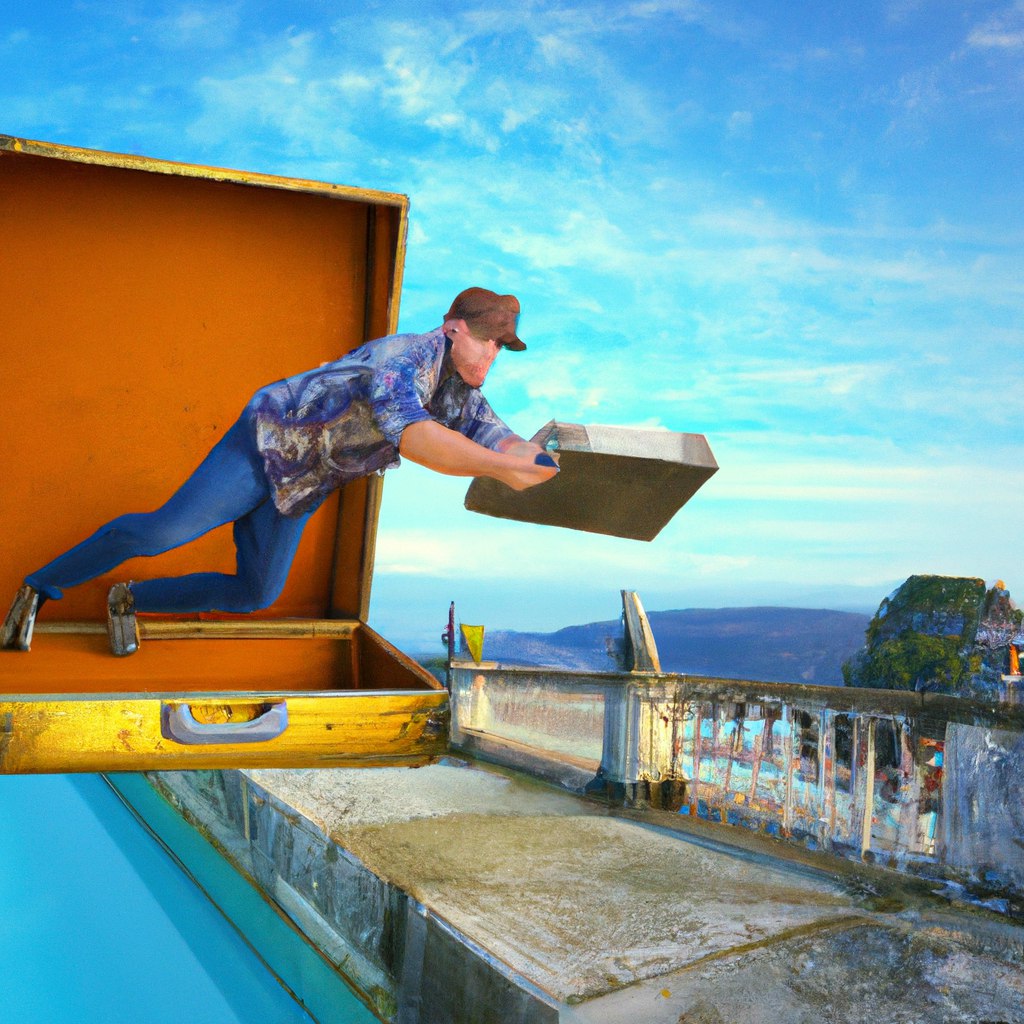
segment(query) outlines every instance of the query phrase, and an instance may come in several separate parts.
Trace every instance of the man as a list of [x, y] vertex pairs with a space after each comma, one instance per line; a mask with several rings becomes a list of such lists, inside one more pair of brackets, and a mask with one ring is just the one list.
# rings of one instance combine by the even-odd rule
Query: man
[[496, 416], [479, 390], [500, 349], [525, 350], [516, 333], [520, 306], [516, 297], [474, 287], [459, 293], [440, 327], [424, 335], [398, 335], [366, 343], [339, 360], [260, 389], [247, 404], [239, 419], [168, 502], [154, 512], [123, 515], [100, 528], [94, 535], [25, 578], [4, 621], [0, 647], [28, 651], [38, 608], [48, 599], [60, 599], [63, 588], [82, 584], [134, 557], [158, 554], [189, 542], [224, 523], [232, 522], [237, 555], [237, 574], [203, 573], [114, 585], [108, 599], [108, 630], [114, 655], [134, 654], [139, 644], [135, 612], [248, 612], [271, 605], [283, 588], [305, 524], [327, 495], [347, 482], [398, 465], [402, 456], [445, 475], [492, 477], [519, 491], [555, 476], [558, 466], [540, 447], [517, 436]]

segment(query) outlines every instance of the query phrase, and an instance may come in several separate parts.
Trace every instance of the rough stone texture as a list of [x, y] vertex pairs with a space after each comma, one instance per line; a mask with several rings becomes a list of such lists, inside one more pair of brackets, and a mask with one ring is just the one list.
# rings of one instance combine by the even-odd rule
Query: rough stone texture
[[214, 834], [228, 835], [233, 857], [369, 996], [383, 1019], [402, 1024], [553, 1024], [557, 1020], [613, 1024], [753, 1024], [767, 1020], [793, 1022], [1024, 1022], [1024, 931], [986, 915], [912, 910], [925, 896], [903, 901], [854, 892], [850, 869], [837, 861], [834, 876], [788, 859], [787, 848], [746, 832], [742, 850], [611, 815], [586, 802], [509, 773], [453, 763], [415, 770], [325, 770], [177, 773], [153, 777]]
[[945, 857], [950, 864], [979, 879], [1000, 878], [1020, 892], [1024, 891], [1024, 802], [1021, 798], [1020, 781], [1024, 776], [1024, 734], [1007, 730], [987, 729], [965, 725], [950, 725], [945, 742], [945, 805], [943, 817]]
[[[830, 879], [797, 874], [785, 866], [702, 848], [660, 831], [602, 815], [577, 799], [496, 774], [463, 768], [434, 766], [416, 771], [252, 771], [249, 778], [274, 798], [294, 807], [374, 874], [419, 901], [465, 935], [558, 1000], [579, 999], [669, 971], [711, 954], [854, 913], [853, 901]], [[294, 863], [294, 844], [273, 854], [277, 869], [302, 882], [307, 872]]]
[[949, 921], [921, 920], [911, 916], [884, 924], [870, 923], [793, 939], [701, 965], [694, 970], [678, 973], [589, 1002], [562, 1017], [567, 1021], [598, 1024], [763, 1024], [766, 1020], [792, 1024], [862, 1024], [867, 1021], [894, 1024], [1020, 1024], [1024, 1019], [1024, 973], [1020, 961], [1021, 947], [1004, 934], [990, 938], [960, 931]]
[[248, 777], [315, 823], [328, 834], [342, 834], [356, 826], [382, 825], [424, 818], [441, 818], [456, 813], [491, 815], [557, 815], [577, 812], [580, 804], [570, 796], [539, 785], [527, 778], [437, 764], [416, 769], [384, 768], [370, 771], [337, 769], [251, 770]]
[[1009, 593], [1000, 583], [987, 590], [982, 579], [924, 575], [912, 576], [882, 601], [866, 631], [866, 646], [842, 667], [847, 685], [950, 693], [986, 700], [1006, 700], [1011, 698], [1002, 676], [1010, 670], [1010, 643], [1024, 644], [1021, 612], [1013, 605]]
[[836, 886], [684, 843], [670, 836], [618, 820], [572, 817], [552, 820], [458, 815], [443, 822], [421, 821], [350, 832], [346, 838], [363, 862], [430, 907], [512, 967], [561, 1000], [584, 997], [669, 971], [706, 955], [850, 912], [850, 902]]

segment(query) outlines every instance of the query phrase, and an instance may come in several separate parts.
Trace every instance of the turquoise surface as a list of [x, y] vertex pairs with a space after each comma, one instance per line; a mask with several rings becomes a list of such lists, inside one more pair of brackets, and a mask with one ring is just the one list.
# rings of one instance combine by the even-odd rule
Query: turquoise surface
[[76, 1024], [233, 1024], [309, 1024], [311, 1019], [216, 908], [133, 817], [100, 775], [0, 777], [0, 981], [4, 1019], [21, 1024], [72, 1022]]

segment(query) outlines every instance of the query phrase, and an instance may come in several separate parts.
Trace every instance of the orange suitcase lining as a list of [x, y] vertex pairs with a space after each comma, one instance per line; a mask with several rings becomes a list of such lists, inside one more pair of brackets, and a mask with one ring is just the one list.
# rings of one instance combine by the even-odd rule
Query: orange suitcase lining
[[352, 690], [438, 689], [438, 681], [363, 625], [328, 622], [323, 627], [339, 631], [349, 625], [348, 635], [317, 637], [303, 631], [291, 636], [269, 636], [252, 639], [206, 637], [182, 639], [147, 638], [143, 624], [143, 643], [138, 654], [125, 658], [112, 657], [105, 631], [75, 632], [44, 632], [37, 637], [29, 654], [4, 652], [0, 688], [7, 694], [29, 695], [55, 693], [76, 694], [175, 693], [185, 697], [198, 693], [318, 692]]

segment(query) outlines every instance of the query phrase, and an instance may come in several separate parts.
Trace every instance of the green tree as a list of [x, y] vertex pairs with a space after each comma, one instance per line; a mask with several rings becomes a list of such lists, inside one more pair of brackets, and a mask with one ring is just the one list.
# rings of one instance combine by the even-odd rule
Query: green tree
[[964, 680], [965, 666], [960, 650], [960, 638], [955, 636], [936, 636], [908, 632], [877, 643], [863, 658], [853, 673], [848, 674], [844, 668], [847, 684], [879, 688], [904, 690], [927, 689], [954, 693]]

